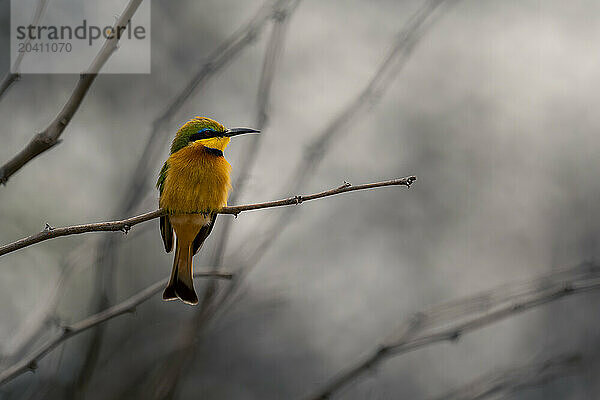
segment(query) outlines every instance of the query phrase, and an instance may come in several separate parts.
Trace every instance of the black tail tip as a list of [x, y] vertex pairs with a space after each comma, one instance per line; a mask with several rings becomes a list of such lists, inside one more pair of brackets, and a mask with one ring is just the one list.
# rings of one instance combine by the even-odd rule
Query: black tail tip
[[181, 281], [178, 281], [166, 287], [163, 293], [163, 299], [169, 301], [179, 299], [187, 304], [194, 305], [198, 304], [198, 298], [193, 287], [189, 287]]
[[173, 286], [167, 286], [163, 292], [162, 298], [164, 299], [162, 300], [170, 301], [175, 300], [178, 298], [176, 294]]

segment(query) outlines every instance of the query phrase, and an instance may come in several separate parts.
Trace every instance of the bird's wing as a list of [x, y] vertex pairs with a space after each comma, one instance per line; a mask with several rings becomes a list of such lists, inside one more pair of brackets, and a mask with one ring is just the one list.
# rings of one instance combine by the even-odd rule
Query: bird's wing
[[174, 236], [173, 232], [173, 228], [171, 224], [168, 216], [160, 216], [160, 230], [166, 252], [169, 253], [173, 248]]
[[202, 246], [205, 240], [211, 232], [215, 223], [217, 214], [211, 214], [210, 219], [210, 223], [202, 227], [199, 232], [196, 236], [193, 242], [193, 250], [192, 255], [196, 254]]
[[164, 186], [165, 181], [167, 176], [169, 166], [168, 165], [168, 161], [165, 161], [165, 162], [162, 167], [156, 184], [156, 188], [158, 189], [160, 194], [162, 194]]
[[[168, 253], [173, 249], [174, 236], [173, 229], [168, 216], [161, 216], [160, 219], [160, 230], [166, 252]], [[164, 186], [165, 181], [167, 176], [168, 166], [168, 162], [165, 162], [159, 174], [156, 186], [160, 194], [162, 194]]]

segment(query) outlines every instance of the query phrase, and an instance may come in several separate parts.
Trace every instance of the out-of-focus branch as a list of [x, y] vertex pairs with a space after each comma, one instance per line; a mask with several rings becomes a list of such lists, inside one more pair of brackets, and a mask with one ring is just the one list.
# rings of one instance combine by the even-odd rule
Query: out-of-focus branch
[[[53, 121], [47, 126], [45, 130], [37, 134], [33, 138], [25, 148], [0, 168], [0, 183], [5, 184], [9, 178], [26, 164], [34, 158], [57, 144], [62, 133], [71, 120], [78, 109], [100, 70], [116, 49], [119, 41], [118, 35], [114, 35], [107, 39], [97, 55], [86, 72], [81, 74], [78, 82], [70, 97]], [[116, 27], [126, 26], [138, 7], [142, 0], [131, 0], [115, 24], [113, 29], [116, 31]]]
[[[122, 220], [103, 222], [46, 229], [38, 233], [0, 247], [0, 256], [43, 241], [59, 237], [90, 232], [109, 231], [120, 231], [126, 233], [134, 226], [140, 223], [155, 219], [165, 214], [165, 210], [160, 209]], [[315, 200], [348, 192], [371, 189], [388, 186], [403, 186], [410, 187], [417, 178], [413, 176], [403, 178], [385, 181], [363, 184], [354, 186], [346, 182], [340, 187], [309, 195], [299, 195], [280, 200], [244, 205], [225, 207], [218, 212], [221, 214], [228, 214], [236, 216], [240, 213], [255, 210], [301, 204], [307, 201]]]
[[[46, 342], [37, 349], [22, 360], [9, 367], [0, 373], [0, 385], [4, 384], [25, 372], [29, 370], [35, 370], [39, 361], [46, 355], [60, 344], [74, 336], [120, 315], [134, 312], [137, 306], [146, 301], [159, 292], [166, 284], [169, 278], [165, 278], [155, 283], [116, 305], [73, 324], [67, 325], [63, 327], [60, 333]], [[199, 272], [194, 274], [194, 277], [231, 280], [233, 276], [232, 274], [223, 272]]]
[[12, 84], [20, 79], [20, 75], [21, 74], [12, 72], [8, 71], [2, 80], [0, 84], [0, 100], [1, 100], [3, 96]]
[[[54, 287], [49, 288], [49, 292], [32, 310], [17, 331], [12, 334], [6, 345], [2, 347], [2, 352], [0, 355], [0, 369], [17, 357], [22, 356], [25, 349], [29, 348], [32, 343], [51, 326], [56, 319], [55, 312], [56, 307], [67, 282], [69, 275], [76, 265], [67, 260], [64, 264], [59, 277]], [[80, 250], [85, 250], [90, 251], [90, 248], [82, 246]]]
[[328, 399], [366, 372], [372, 369], [386, 359], [443, 341], [457, 341], [462, 335], [538, 306], [572, 295], [600, 289], [600, 267], [595, 264], [586, 264], [575, 268], [543, 276], [537, 280], [511, 285], [514, 289], [506, 293], [502, 293], [506, 286], [452, 303], [442, 305], [416, 315], [407, 325], [415, 327], [407, 336], [405, 328], [401, 329], [403, 333], [399, 337], [386, 340], [364, 359], [347, 368], [308, 399]]
[[[278, 62], [281, 58], [287, 31], [292, 14], [301, 0], [294, 0], [286, 4], [287, 8], [279, 10], [276, 15], [275, 20], [264, 57], [257, 97], [256, 120], [256, 126], [263, 134], [253, 136], [249, 147], [245, 152], [238, 168], [239, 174], [234, 181], [233, 185], [235, 189], [228, 200], [229, 204], [236, 204], [244, 190], [257, 157], [260, 145], [265, 136], [265, 129], [268, 122], [268, 113], [271, 90]], [[211, 265], [220, 265], [227, 245], [232, 224], [232, 220], [228, 218], [223, 225]]]
[[[20, 79], [20, 75], [19, 71], [22, 60], [26, 53], [24, 52], [19, 52], [13, 65], [11, 69], [4, 77], [0, 86], [0, 101], [10, 86], [15, 82]], [[45, 11], [47, 6], [48, 0], [39, 0], [35, 10], [31, 21], [30, 26], [38, 26], [41, 18]], [[24, 43], [25, 45], [32, 40], [28, 37]]]
[[542, 385], [557, 379], [578, 374], [582, 372], [582, 357], [577, 354], [571, 354], [551, 358], [542, 362], [538, 362], [485, 375], [466, 385], [434, 399], [437, 400], [483, 400], [495, 395], [496, 400], [500, 395], [503, 398], [522, 390]]

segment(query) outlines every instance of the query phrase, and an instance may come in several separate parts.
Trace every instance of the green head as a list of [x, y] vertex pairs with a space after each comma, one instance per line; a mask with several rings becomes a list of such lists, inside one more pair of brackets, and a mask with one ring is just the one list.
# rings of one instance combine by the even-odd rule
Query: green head
[[195, 117], [184, 124], [177, 132], [171, 146], [171, 154], [187, 146], [197, 142], [207, 147], [219, 150], [224, 151], [230, 141], [230, 137], [247, 133], [258, 133], [260, 131], [248, 128], [240, 128], [226, 129], [221, 123], [205, 117]]

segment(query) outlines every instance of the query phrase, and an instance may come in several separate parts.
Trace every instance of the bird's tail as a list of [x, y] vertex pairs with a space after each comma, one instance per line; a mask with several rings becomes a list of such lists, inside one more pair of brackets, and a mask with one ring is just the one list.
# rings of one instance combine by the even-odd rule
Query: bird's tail
[[193, 268], [192, 259], [193, 255], [191, 247], [192, 243], [180, 245], [179, 240], [177, 240], [174, 262], [172, 272], [169, 282], [163, 293], [163, 299], [168, 300], [174, 300], [178, 298], [186, 303], [194, 305], [198, 303], [198, 298], [194, 289], [193, 282]]

